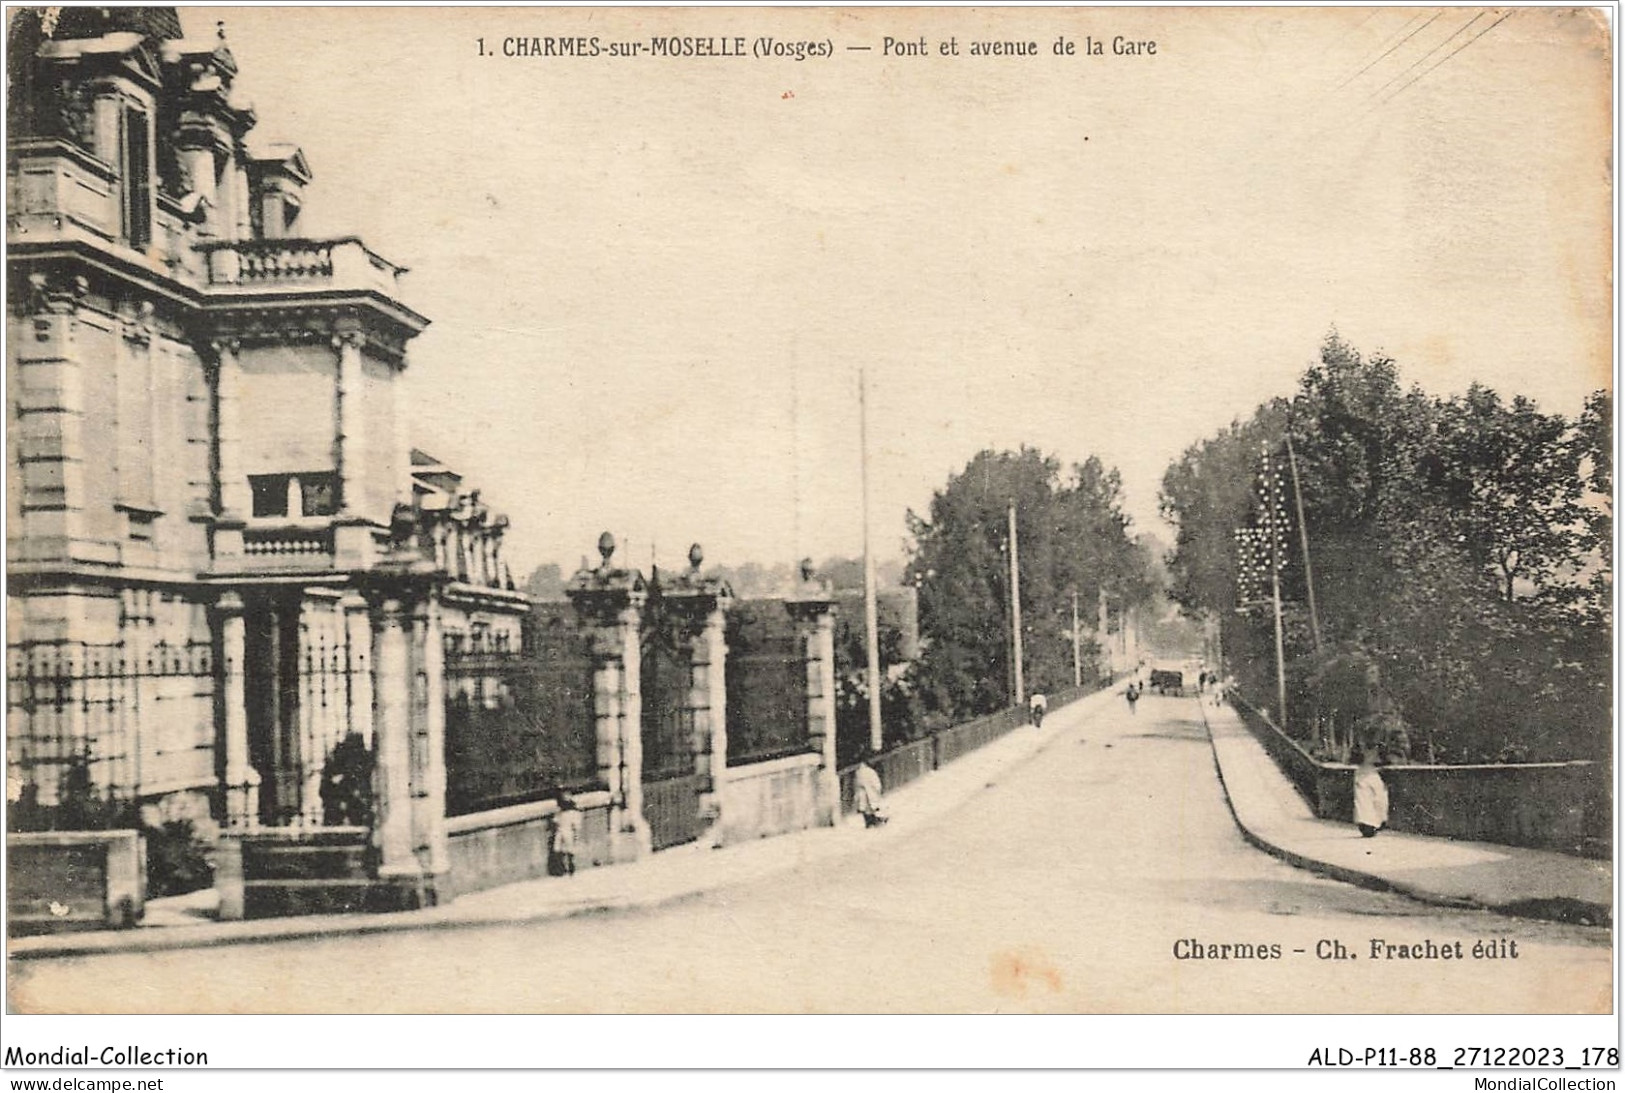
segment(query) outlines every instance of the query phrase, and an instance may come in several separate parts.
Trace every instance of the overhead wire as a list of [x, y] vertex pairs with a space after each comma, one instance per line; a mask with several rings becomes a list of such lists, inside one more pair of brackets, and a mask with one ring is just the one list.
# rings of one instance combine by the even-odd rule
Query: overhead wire
[[1403, 78], [1416, 68], [1467, 30], [1475, 23], [1486, 15], [1483, 11], [1475, 14], [1465, 23], [1420, 56], [1408, 66], [1390, 78], [1367, 98], [1376, 98], [1397, 81]]
[[1516, 9], [1512, 9], [1459, 46], [1450, 53], [1416, 76], [1402, 85], [1377, 105], [1381, 105], [1391, 101], [1426, 76], [1437, 69], [1500, 25], [1516, 13]]
[[[1414, 37], [1442, 15], [1443, 11], [1436, 11], [1428, 20], [1417, 27], [1339, 84], [1336, 90], [1340, 90], [1360, 77]], [[1402, 32], [1418, 17], [1413, 15], [1396, 33]]]

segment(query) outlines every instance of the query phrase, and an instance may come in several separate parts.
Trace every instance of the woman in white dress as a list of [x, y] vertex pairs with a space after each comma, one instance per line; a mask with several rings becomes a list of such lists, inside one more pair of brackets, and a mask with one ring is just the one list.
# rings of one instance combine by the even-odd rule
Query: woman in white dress
[[1369, 839], [1387, 824], [1389, 812], [1389, 799], [1386, 785], [1376, 763], [1377, 753], [1375, 748], [1368, 748], [1363, 751], [1361, 761], [1355, 772], [1353, 787], [1353, 819], [1362, 836]]

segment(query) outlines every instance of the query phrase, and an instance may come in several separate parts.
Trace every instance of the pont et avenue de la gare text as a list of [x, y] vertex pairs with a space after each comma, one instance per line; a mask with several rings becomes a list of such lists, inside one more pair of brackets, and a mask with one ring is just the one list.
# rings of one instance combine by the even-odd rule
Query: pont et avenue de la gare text
[[1143, 58], [1159, 55], [1158, 41], [1121, 35], [1072, 37], [1063, 34], [1044, 44], [1037, 40], [997, 40], [951, 37], [933, 41], [923, 35], [900, 38], [883, 36], [876, 42], [836, 44], [833, 40], [786, 39], [773, 36], [718, 35], [714, 36], [654, 36], [632, 39], [616, 39], [599, 36], [508, 36], [478, 36], [474, 43], [476, 56], [516, 59], [704, 59], [719, 58], [801, 61], [867, 53], [883, 58], [1026, 57]]

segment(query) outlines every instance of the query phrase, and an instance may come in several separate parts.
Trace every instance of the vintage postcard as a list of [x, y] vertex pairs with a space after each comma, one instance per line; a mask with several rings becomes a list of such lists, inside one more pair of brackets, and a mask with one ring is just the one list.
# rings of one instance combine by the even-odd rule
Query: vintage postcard
[[[397, 1066], [406, 1015], [1073, 1014], [1083, 1030], [1019, 1055], [976, 1037], [925, 1056], [900, 1041], [788, 1064], [1615, 1069], [1613, 727], [1614, 24], [1609, 9], [1548, 7], [968, 8], [103, 7], [7, 7], [7, 1069]], [[414, 1066], [664, 1065], [605, 1051], [600, 1025], [539, 1056], [518, 1017], [450, 1041], [437, 1034]], [[110, 1024], [114, 1015], [402, 1015], [378, 1041], [259, 1037], [258, 1022]], [[739, 1063], [691, 1043], [664, 1061]], [[1304, 1020], [1261, 1041], [1265, 1014]]]

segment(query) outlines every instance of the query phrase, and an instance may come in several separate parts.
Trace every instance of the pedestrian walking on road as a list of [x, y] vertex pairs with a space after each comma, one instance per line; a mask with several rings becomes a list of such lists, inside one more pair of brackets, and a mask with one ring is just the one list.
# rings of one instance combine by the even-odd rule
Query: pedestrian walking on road
[[1137, 712], [1137, 703], [1140, 697], [1139, 689], [1137, 684], [1131, 682], [1127, 688], [1125, 694], [1132, 715]]
[[1029, 706], [1030, 720], [1035, 727], [1041, 728], [1044, 717], [1047, 711], [1047, 697], [1041, 693], [1034, 693], [1029, 700]]
[[581, 829], [581, 812], [572, 798], [561, 793], [558, 798], [558, 810], [554, 816], [550, 847], [549, 873], [558, 876], [573, 876], [575, 869], [575, 855]]
[[1384, 780], [1376, 764], [1377, 752], [1375, 748], [1368, 747], [1363, 751], [1361, 760], [1355, 772], [1353, 787], [1353, 819], [1362, 837], [1371, 838], [1387, 824], [1389, 812], [1389, 796]]
[[882, 784], [879, 774], [869, 762], [869, 757], [865, 757], [857, 767], [854, 780], [854, 809], [863, 817], [866, 828], [878, 827], [886, 823], [888, 818], [885, 814], [882, 802]]

